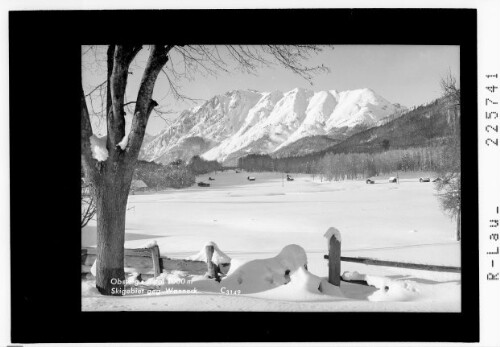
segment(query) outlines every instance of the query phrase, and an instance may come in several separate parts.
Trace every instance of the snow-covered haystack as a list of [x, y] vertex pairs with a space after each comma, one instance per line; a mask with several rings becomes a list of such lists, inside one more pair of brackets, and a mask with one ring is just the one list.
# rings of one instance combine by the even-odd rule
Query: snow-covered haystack
[[219, 248], [214, 242], [210, 241], [204, 246], [203, 247], [198, 254], [191, 256], [187, 257], [186, 260], [199, 261], [207, 262], [206, 251], [206, 247], [209, 246], [213, 246], [214, 248], [214, 253], [211, 260], [215, 265], [227, 264], [231, 263], [231, 258], [224, 253]]
[[108, 152], [106, 146], [107, 136], [99, 137], [95, 136], [97, 135], [93, 135], [89, 138], [90, 140], [92, 156], [95, 159], [99, 161], [103, 161], [107, 160], [108, 156]]
[[229, 290], [235, 291], [240, 290], [242, 294], [255, 293], [269, 290], [290, 282], [292, 274], [300, 268], [307, 266], [307, 257], [303, 248], [297, 245], [292, 245], [285, 246], [282, 250], [276, 257], [265, 259], [257, 259], [244, 263], [237, 268], [233, 267], [227, 277], [222, 280], [221, 285], [225, 287]]

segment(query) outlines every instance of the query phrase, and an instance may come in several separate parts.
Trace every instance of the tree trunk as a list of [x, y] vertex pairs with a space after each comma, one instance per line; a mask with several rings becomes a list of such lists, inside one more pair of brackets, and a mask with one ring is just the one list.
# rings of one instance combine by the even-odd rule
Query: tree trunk
[[461, 239], [461, 210], [459, 209], [457, 216], [457, 236], [456, 234], [457, 241], [460, 241]]
[[105, 161], [99, 162], [92, 156], [90, 138], [93, 133], [83, 88], [81, 88], [81, 148], [82, 164], [86, 175], [94, 187], [96, 195], [97, 223], [97, 241], [96, 286], [100, 293], [106, 295], [122, 295], [125, 277], [124, 270], [124, 255], [125, 221], [127, 201], [133, 173], [145, 132], [148, 119], [154, 107], [158, 105], [152, 98], [154, 86], [158, 75], [168, 60], [168, 53], [173, 46], [156, 45], [152, 46], [136, 100], [136, 108], [133, 118], [127, 146], [123, 148], [117, 146], [122, 140], [125, 134], [125, 122], [123, 106], [129, 67], [136, 54], [141, 50], [142, 46], [118, 45], [111, 45], [107, 53], [107, 107], [106, 111], [107, 127], [107, 139], [106, 148], [109, 155]]
[[130, 176], [118, 171], [115, 175], [107, 174], [102, 183], [98, 185], [96, 194], [97, 216], [97, 271], [96, 286], [100, 293], [106, 295], [122, 295], [123, 283], [125, 279], [124, 268], [125, 221], [128, 192], [131, 182], [131, 174]]

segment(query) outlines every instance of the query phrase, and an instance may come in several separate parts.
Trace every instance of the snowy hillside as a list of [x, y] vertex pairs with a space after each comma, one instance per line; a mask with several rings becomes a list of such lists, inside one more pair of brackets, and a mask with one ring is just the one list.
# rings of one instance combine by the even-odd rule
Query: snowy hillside
[[167, 163], [178, 158], [188, 160], [194, 155], [199, 155], [208, 160], [217, 160], [221, 162], [235, 161], [238, 157], [251, 153], [273, 153], [303, 138], [320, 135], [335, 138], [341, 137], [354, 129], [370, 127], [379, 124], [387, 117], [402, 110], [400, 105], [391, 103], [369, 89], [338, 92], [334, 90], [314, 92], [303, 88], [296, 88], [285, 93], [279, 91], [269, 92], [259, 92], [251, 90], [238, 90], [214, 97], [203, 104], [192, 109], [183, 111], [172, 125], [164, 129], [159, 135], [143, 148], [141, 159]]

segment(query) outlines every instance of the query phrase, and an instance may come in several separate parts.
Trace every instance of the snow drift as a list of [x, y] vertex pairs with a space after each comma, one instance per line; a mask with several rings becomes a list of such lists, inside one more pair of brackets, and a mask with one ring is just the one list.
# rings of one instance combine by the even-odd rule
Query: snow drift
[[392, 280], [386, 277], [367, 275], [361, 274], [355, 271], [353, 272], [345, 272], [342, 276], [343, 279], [349, 281], [366, 281], [368, 285], [378, 288], [378, 290], [368, 297], [368, 301], [413, 301], [417, 299], [420, 292], [417, 285], [414, 281], [402, 280], [404, 281]]
[[265, 291], [291, 282], [291, 275], [301, 267], [307, 268], [307, 257], [303, 248], [297, 245], [288, 245], [282, 249], [278, 255], [272, 258], [264, 259], [256, 259], [243, 264], [236, 268], [232, 266], [227, 277], [221, 281], [221, 285], [231, 290], [240, 290], [242, 294], [255, 293]]

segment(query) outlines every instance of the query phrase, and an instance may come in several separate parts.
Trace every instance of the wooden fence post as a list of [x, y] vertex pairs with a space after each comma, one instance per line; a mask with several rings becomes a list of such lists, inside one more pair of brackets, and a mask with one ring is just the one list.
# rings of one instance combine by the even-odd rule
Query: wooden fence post
[[155, 278], [161, 274], [160, 259], [159, 245], [155, 245], [154, 246], [149, 249], [151, 249], [153, 265], [154, 272], [154, 276]]
[[209, 244], [210, 245], [206, 245], [205, 250], [206, 250], [207, 268], [207, 274], [209, 278], [214, 278], [217, 280], [216, 281], [220, 282], [220, 278], [218, 273], [219, 269], [217, 265], [212, 262], [212, 258], [214, 253], [214, 246]]
[[336, 286], [340, 286], [341, 259], [341, 240], [340, 233], [336, 228], [330, 227], [324, 236], [328, 239], [329, 252], [328, 257], [328, 264], [329, 268], [328, 277], [328, 282]]

